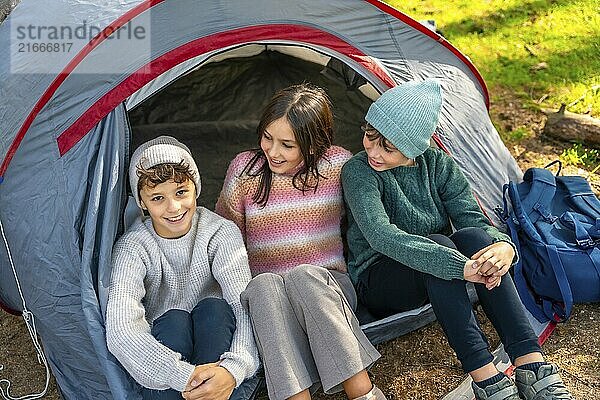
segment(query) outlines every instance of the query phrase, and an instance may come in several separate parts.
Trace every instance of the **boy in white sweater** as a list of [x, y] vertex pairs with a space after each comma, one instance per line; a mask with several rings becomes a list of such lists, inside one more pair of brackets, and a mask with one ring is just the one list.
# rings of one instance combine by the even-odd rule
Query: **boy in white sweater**
[[106, 327], [108, 348], [143, 389], [143, 399], [188, 399], [211, 398], [220, 400], [245, 399], [253, 392], [248, 387], [255, 384], [255, 380], [243, 382], [255, 374], [259, 363], [249, 318], [240, 303], [240, 295], [251, 278], [246, 251], [240, 232], [235, 224], [195, 204], [201, 188], [198, 170], [188, 148], [172, 137], [161, 136], [140, 146], [132, 156], [129, 171], [130, 184], [137, 203], [151, 218], [139, 218], [117, 242], [113, 250], [111, 283], [107, 308]]

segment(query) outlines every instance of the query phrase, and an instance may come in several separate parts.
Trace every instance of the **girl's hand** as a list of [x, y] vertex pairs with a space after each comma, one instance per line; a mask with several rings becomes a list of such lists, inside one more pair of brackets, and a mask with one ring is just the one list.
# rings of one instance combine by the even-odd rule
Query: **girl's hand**
[[499, 277], [507, 273], [512, 263], [515, 253], [513, 247], [507, 242], [500, 241], [492, 244], [482, 249], [470, 258], [475, 261], [480, 265], [478, 273], [483, 276], [494, 276]]

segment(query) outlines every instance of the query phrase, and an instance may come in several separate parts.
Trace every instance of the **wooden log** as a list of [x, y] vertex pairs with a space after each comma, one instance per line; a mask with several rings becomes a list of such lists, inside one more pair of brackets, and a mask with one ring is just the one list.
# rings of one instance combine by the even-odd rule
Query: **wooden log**
[[543, 130], [543, 134], [562, 141], [579, 142], [590, 147], [600, 148], [600, 119], [594, 118], [590, 116], [569, 112], [565, 110], [566, 106], [563, 104], [558, 111], [544, 109], [543, 112], [547, 114], [547, 120]]

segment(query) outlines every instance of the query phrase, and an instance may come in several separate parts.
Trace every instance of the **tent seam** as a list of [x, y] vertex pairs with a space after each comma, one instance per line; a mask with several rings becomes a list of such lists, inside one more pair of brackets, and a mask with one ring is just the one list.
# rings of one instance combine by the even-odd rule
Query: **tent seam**
[[390, 14], [384, 13], [384, 19], [386, 20], [386, 24], [387, 30], [391, 40], [394, 44], [396, 50], [401, 56], [400, 60], [406, 71], [409, 71], [413, 81], [415, 78], [413, 70], [409, 66], [405, 59], [407, 59], [398, 42], [394, 34], [391, 26], [393, 21], [392, 22]]

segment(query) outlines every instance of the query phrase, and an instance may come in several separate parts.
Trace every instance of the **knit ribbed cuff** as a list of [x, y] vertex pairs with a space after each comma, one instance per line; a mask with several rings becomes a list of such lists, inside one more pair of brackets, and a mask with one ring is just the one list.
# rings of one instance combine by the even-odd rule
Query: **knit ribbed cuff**
[[231, 359], [225, 358], [220, 361], [219, 366], [224, 368], [231, 373], [234, 378], [236, 382], [236, 388], [240, 386], [240, 384], [246, 379], [245, 372], [246, 368], [237, 361]]
[[178, 391], [183, 392], [196, 366], [183, 361], [179, 361], [176, 365], [176, 369], [174, 370], [170, 378], [170, 385], [173, 389]]
[[464, 280], [464, 269], [465, 265], [468, 260], [469, 259], [457, 251], [453, 252], [448, 264], [447, 269], [447, 275], [449, 279], [457, 279]]

